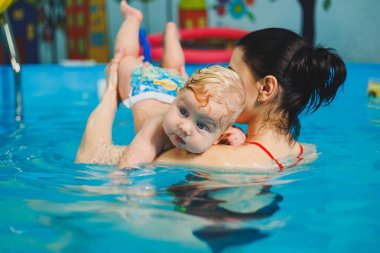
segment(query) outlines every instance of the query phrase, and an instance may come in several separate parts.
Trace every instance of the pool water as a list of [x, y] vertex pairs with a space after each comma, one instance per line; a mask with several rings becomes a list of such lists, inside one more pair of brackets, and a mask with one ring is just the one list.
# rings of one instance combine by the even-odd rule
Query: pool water
[[[320, 156], [314, 163], [280, 173], [272, 173], [184, 167], [146, 167], [124, 172], [117, 176], [110, 173], [116, 169], [112, 166], [75, 164], [74, 159], [88, 115], [98, 102], [96, 82], [104, 76], [104, 65], [85, 67], [66, 67], [55, 65], [36, 65], [24, 66], [22, 74], [24, 102], [24, 120], [20, 124], [13, 122], [12, 90], [9, 86], [13, 75], [8, 67], [0, 68], [0, 231], [0, 252], [267, 252], [379, 252], [380, 219], [378, 214], [380, 203], [380, 101], [366, 97], [368, 79], [380, 77], [380, 64], [348, 64], [348, 78], [343, 92], [340, 92], [332, 105], [302, 119], [301, 141], [316, 144]], [[128, 144], [134, 136], [131, 113], [125, 108], [119, 110], [114, 127], [115, 143]], [[193, 72], [197, 66], [188, 66], [188, 71]]]

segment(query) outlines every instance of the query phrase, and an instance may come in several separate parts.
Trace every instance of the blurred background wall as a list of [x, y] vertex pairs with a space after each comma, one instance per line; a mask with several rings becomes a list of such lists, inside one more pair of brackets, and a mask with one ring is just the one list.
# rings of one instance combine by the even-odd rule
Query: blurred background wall
[[[25, 33], [26, 38], [17, 38], [21, 54], [26, 54], [28, 45], [22, 40], [29, 40], [33, 36], [37, 49], [31, 51], [38, 52], [32, 61], [23, 55], [23, 61], [27, 63], [56, 63], [66, 59], [92, 59], [98, 62], [108, 61], [112, 57], [114, 40], [122, 19], [120, 15], [118, 0], [17, 0], [8, 11], [9, 16], [20, 20], [21, 16], [33, 19], [30, 8], [36, 10], [35, 22], [35, 27], [31, 28], [30, 24], [23, 28], [13, 20], [14, 34]], [[290, 29], [298, 33], [302, 34], [303, 21], [302, 16], [304, 12], [301, 3], [309, 0], [160, 0], [129, 0], [131, 5], [142, 10], [144, 15], [143, 27], [148, 34], [161, 32], [166, 22], [171, 20], [179, 24], [180, 18], [178, 14], [180, 8], [190, 9], [195, 6], [203, 6], [207, 14], [205, 25], [213, 27], [218, 26], [232, 27], [251, 31], [269, 27], [281, 27]], [[335, 48], [346, 62], [380, 62], [380, 0], [315, 0], [314, 19], [314, 43]], [[1, 49], [0, 58], [6, 58]], [[25, 8], [25, 14], [21, 13], [20, 8]]]
[[[380, 62], [380, 1], [376, 0], [331, 0], [330, 7], [326, 10], [323, 9], [324, 0], [315, 0], [315, 43], [329, 46], [336, 49], [347, 62]], [[210, 8], [208, 12], [210, 26], [222, 26], [235, 27], [251, 31], [269, 27], [281, 27], [290, 29], [298, 33], [301, 33], [301, 25], [302, 17], [301, 8], [298, 0], [256, 0], [249, 8], [256, 18], [253, 21], [246, 17], [237, 19], [230, 15], [218, 16], [216, 9]], [[166, 0], [154, 0], [148, 4], [149, 14], [155, 14], [150, 16], [149, 29], [152, 32], [159, 32], [163, 29], [165, 22]], [[120, 20], [116, 19], [110, 20], [111, 38], [113, 41]], [[174, 16], [173, 17], [174, 21], [178, 22], [177, 11], [176, 11], [179, 1], [172, 0]], [[115, 1], [110, 1], [108, 10], [113, 13], [117, 13], [118, 7]], [[212, 0], [207, 1], [209, 7], [216, 5], [218, 1]], [[135, 2], [131, 2], [140, 8], [143, 4]]]

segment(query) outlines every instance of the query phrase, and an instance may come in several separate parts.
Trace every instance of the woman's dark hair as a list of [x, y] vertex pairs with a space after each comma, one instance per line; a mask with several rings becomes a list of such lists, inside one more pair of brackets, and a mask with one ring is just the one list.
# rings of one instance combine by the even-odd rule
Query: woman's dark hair
[[243, 60], [249, 67], [253, 76], [258, 80], [263, 78], [268, 75], [272, 75], [276, 77], [281, 88], [279, 94], [279, 103], [274, 109], [283, 116], [284, 121], [276, 125], [279, 130], [286, 133], [290, 133], [291, 140], [295, 139], [299, 136], [301, 124], [297, 116], [306, 109], [306, 112], [314, 112], [322, 105], [329, 105], [334, 99], [338, 89], [344, 82], [346, 77], [346, 68], [344, 63], [341, 58], [337, 55], [333, 49], [320, 46], [313, 47], [308, 45], [304, 39], [294, 32], [280, 28], [270, 28], [249, 33], [238, 41], [236, 46], [242, 49], [244, 53]]

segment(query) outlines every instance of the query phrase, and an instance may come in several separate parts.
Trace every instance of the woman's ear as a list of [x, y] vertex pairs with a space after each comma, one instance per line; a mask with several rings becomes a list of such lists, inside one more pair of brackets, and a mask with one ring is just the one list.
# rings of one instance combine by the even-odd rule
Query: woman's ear
[[276, 77], [275, 77], [272, 75], [266, 75], [260, 82], [259, 95], [260, 101], [266, 101], [276, 96], [278, 92], [278, 83]]

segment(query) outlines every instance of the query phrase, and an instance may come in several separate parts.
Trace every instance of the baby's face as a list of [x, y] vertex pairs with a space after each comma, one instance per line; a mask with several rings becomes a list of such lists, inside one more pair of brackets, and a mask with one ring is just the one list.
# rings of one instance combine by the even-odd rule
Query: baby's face
[[201, 153], [205, 151], [216, 142], [222, 133], [221, 130], [220, 119], [227, 116], [228, 114], [226, 106], [218, 103], [211, 98], [209, 100], [207, 106], [201, 107], [199, 103], [196, 99], [192, 91], [186, 89], [179, 92], [175, 100], [171, 105], [164, 119], [163, 127], [165, 132], [174, 146], [181, 149], [184, 149], [192, 153]]

